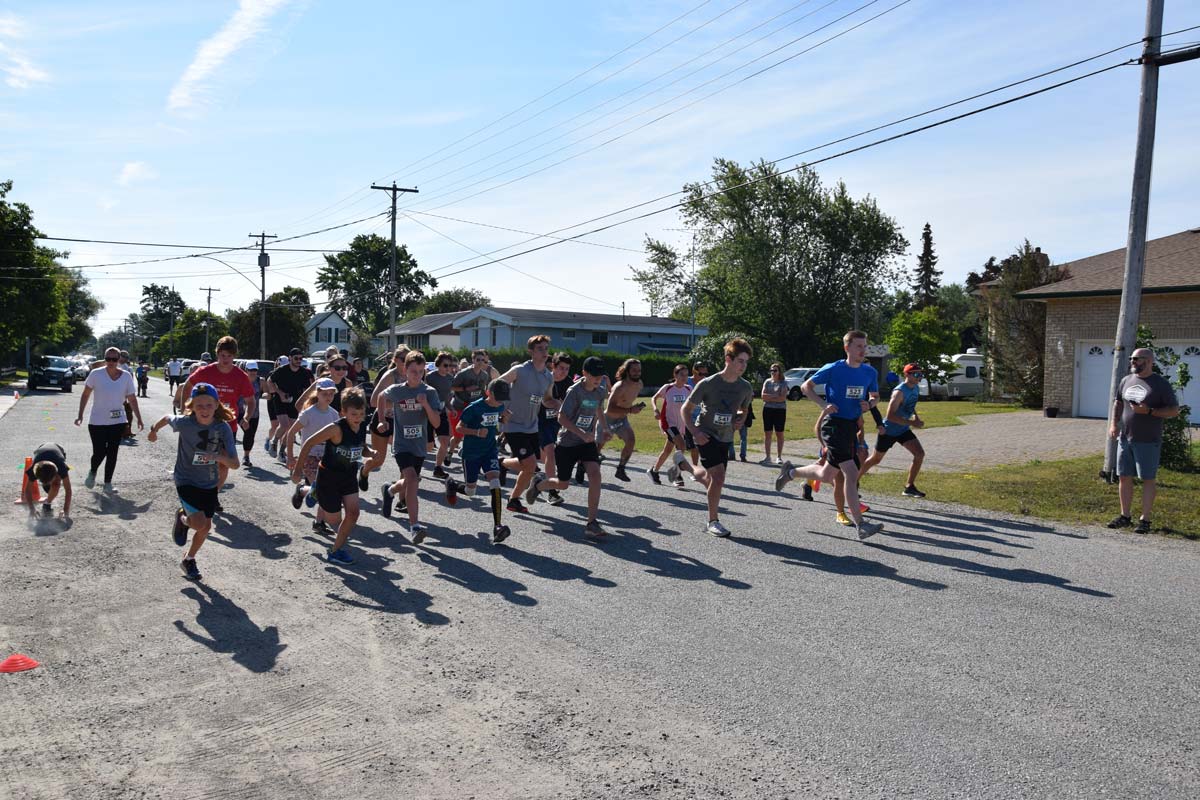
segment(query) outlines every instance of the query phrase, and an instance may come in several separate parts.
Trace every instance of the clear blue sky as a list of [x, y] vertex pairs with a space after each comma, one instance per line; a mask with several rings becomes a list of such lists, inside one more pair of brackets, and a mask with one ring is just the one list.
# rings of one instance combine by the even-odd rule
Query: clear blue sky
[[[543, 234], [673, 191], [709, 175], [712, 158], [773, 159], [1136, 40], [1144, 33], [1144, 4], [1134, 1], [967, 3], [915, 0], [825, 45], [636, 131], [639, 126], [895, 5], [882, 0], [793, 45], [786, 43], [861, 7], [867, 0], [628, 2], [407, 3], [264, 0], [186, 2], [0, 2], [0, 177], [16, 181], [12, 198], [32, 205], [37, 225], [50, 236], [240, 246], [252, 230], [291, 236], [381, 212], [387, 196], [365, 189], [373, 181], [420, 187], [421, 195], [402, 199], [412, 209]], [[1139, 79], [1137, 67], [1127, 67], [1015, 105], [818, 166], [825, 182], [844, 180], [854, 196], [872, 194], [917, 245], [924, 222], [931, 222], [946, 280], [961, 280], [991, 255], [1003, 256], [1027, 237], [1059, 262], [1123, 246], [1126, 234]], [[629, 275], [646, 234], [682, 243], [679, 218], [668, 212], [590, 238], [619, 249], [565, 244], [445, 280], [483, 290], [497, 303], [646, 313]], [[95, 269], [92, 265], [180, 254], [173, 250], [78, 243], [67, 263], [83, 266], [106, 307], [94, 324], [103, 333], [136, 308], [142, 282], [172, 283], [194, 307], [204, 305], [199, 286], [219, 286], [212, 309], [246, 306], [257, 289], [221, 265], [204, 259]], [[1200, 225], [1195, 199], [1200, 133], [1200, 61], [1163, 69], [1150, 227], [1152, 238]], [[416, 214], [429, 228], [401, 216], [397, 237], [434, 274], [479, 262], [475, 254], [513, 245], [525, 235]], [[319, 254], [276, 252], [268, 276], [268, 293], [290, 284], [313, 291]], [[358, 232], [388, 233], [386, 219], [378, 219], [288, 243], [294, 247], [341, 248]], [[1200, 25], [1200, 0], [1167, 0], [1165, 31]], [[256, 277], [253, 253], [219, 256]], [[532, 101], [537, 101], [471, 139], [428, 156]], [[1093, 63], [1102, 66], [1137, 55], [1136, 46]], [[1200, 30], [1168, 39], [1169, 45], [1200, 41]], [[585, 154], [589, 147], [626, 132], [622, 139]], [[526, 173], [580, 154], [528, 178]]]

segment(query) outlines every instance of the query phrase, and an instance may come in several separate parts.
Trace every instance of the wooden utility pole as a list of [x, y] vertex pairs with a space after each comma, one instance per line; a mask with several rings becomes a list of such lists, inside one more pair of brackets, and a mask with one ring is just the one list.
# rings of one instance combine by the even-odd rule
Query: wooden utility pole
[[211, 311], [211, 295], [214, 291], [218, 292], [222, 290], [218, 288], [201, 287], [200, 290], [208, 292], [207, 299], [207, 314], [204, 321], [205, 333], [205, 345], [204, 352], [210, 353], [209, 344], [210, 325]]
[[418, 193], [418, 188], [401, 188], [393, 181], [391, 187], [372, 184], [371, 189], [387, 191], [391, 196], [391, 259], [388, 291], [390, 310], [388, 337], [388, 348], [389, 354], [395, 347], [394, 343], [396, 322], [396, 207], [398, 193]]
[[258, 264], [260, 268], [260, 346], [257, 358], [263, 359], [268, 358], [266, 349], [265, 288], [265, 270], [270, 262], [269, 256], [265, 250], [265, 238], [277, 238], [277, 235], [269, 235], [263, 232], [259, 234], [248, 234], [249, 237], [259, 239], [260, 251], [258, 258]]

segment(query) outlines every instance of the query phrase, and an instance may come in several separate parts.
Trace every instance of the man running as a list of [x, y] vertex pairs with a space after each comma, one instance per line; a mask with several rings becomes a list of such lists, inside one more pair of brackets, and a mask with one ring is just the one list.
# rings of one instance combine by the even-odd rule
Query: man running
[[544, 399], [553, 381], [552, 373], [547, 367], [550, 338], [545, 335], [534, 335], [527, 340], [528, 360], [511, 368], [500, 377], [511, 385], [510, 418], [504, 426], [505, 437], [513, 457], [503, 460], [501, 477], [507, 471], [519, 471], [506, 508], [513, 513], [529, 513], [521, 501], [521, 495], [528, 487], [536, 471], [539, 449], [538, 416], [544, 402], [549, 408], [557, 401]]
[[618, 464], [614, 474], [617, 479], [626, 482], [630, 481], [625, 468], [629, 459], [634, 452], [636, 441], [635, 433], [627, 415], [640, 413], [646, 406], [646, 402], [637, 400], [644, 384], [641, 379], [642, 365], [638, 359], [630, 358], [621, 364], [616, 373], [616, 381], [611, 390], [605, 415], [605, 421], [608, 432], [600, 445], [601, 449], [609, 438], [613, 436], [619, 437], [624, 443]]
[[413, 350], [405, 356], [404, 383], [395, 383], [383, 391], [379, 398], [379, 411], [385, 418], [390, 411], [394, 426], [393, 441], [393, 453], [400, 472], [400, 480], [392, 484], [384, 483], [381, 488], [383, 517], [390, 517], [395, 496], [400, 496], [409, 517], [409, 527], [413, 544], [420, 544], [427, 534], [427, 527], [418, 520], [418, 488], [420, 475], [427, 453], [427, 425], [436, 426], [441, 418], [441, 402], [436, 390], [424, 383], [426, 362], [422, 352]]
[[[186, 398], [190, 398], [192, 388], [199, 383], [209, 384], [216, 389], [219, 401], [234, 412], [237, 425], [244, 431], [249, 427], [245, 414], [253, 398], [254, 388], [245, 371], [233, 364], [238, 352], [238, 342], [233, 336], [223, 336], [216, 344], [217, 361], [202, 368], [191, 374], [177, 397], [179, 405], [183, 407]], [[223, 462], [218, 465], [218, 489], [223, 488], [230, 468]], [[231, 433], [235, 433], [234, 423], [230, 423]]]
[[437, 447], [435, 458], [435, 465], [431, 475], [444, 481], [448, 475], [443, 466], [448, 454], [451, 435], [448, 409], [448, 405], [452, 397], [453, 369], [457, 361], [452, 353], [442, 351], [437, 354], [434, 364], [434, 370], [426, 373], [425, 382], [437, 392], [441, 406], [439, 423], [430, 426], [430, 444], [436, 435]]
[[409, 351], [406, 346], [401, 346], [393, 352], [389, 363], [381, 366], [368, 405], [374, 409], [369, 420], [369, 426], [373, 456], [364, 463], [359, 478], [359, 491], [366, 491], [369, 487], [369, 474], [379, 469], [384, 462], [394, 431], [390, 406], [388, 410], [388, 416], [384, 416], [379, 409], [379, 398], [384, 390], [396, 383], [404, 382], [404, 362]]
[[267, 451], [272, 456], [286, 456], [284, 449], [284, 439], [298, 416], [297, 401], [300, 396], [314, 381], [313, 373], [303, 365], [303, 350], [294, 347], [289, 351], [288, 364], [278, 367], [267, 377], [266, 390], [275, 397], [276, 421], [277, 425], [275, 435], [267, 441]]
[[906, 486], [902, 493], [906, 496], [920, 498], [926, 495], [915, 486], [915, 479], [921, 468], [925, 453], [921, 444], [911, 428], [923, 429], [924, 423], [916, 413], [916, 406], [919, 400], [919, 384], [924, 376], [920, 367], [913, 362], [903, 368], [904, 381], [896, 387], [890, 399], [886, 414], [883, 433], [878, 434], [874, 452], [861, 467], [859, 479], [881, 461], [892, 446], [898, 443], [910, 452], [912, 460], [908, 473]]
[[[661, 468], [671, 456], [672, 452], [685, 452], [687, 448], [683, 434], [685, 427], [681, 413], [681, 409], [688, 399], [692, 387], [688, 385], [689, 370], [685, 364], [679, 364], [674, 367], [674, 381], [663, 385], [652, 398], [655, 414], [666, 437], [663, 449], [653, 467], [647, 471], [654, 484], [661, 484]], [[676, 474], [672, 481], [676, 488], [682, 488], [684, 484], [681, 476]]]
[[[790, 461], [785, 461], [776, 480], [776, 490], [781, 491], [792, 478], [813, 479], [833, 483], [839, 469], [844, 476], [847, 506], [861, 541], [876, 534], [884, 527], [881, 523], [872, 523], [863, 519], [858, 492], [859, 468], [855, 457], [860, 419], [862, 414], [878, 404], [878, 382], [876, 370], [865, 363], [867, 336], [861, 331], [851, 330], [842, 337], [846, 359], [826, 364], [801, 385], [804, 396], [828, 413], [822, 425], [822, 438], [826, 444], [827, 456], [826, 463], [794, 468]], [[826, 400], [820, 398], [814, 389], [817, 384], [825, 384]]]
[[[693, 470], [694, 477], [707, 488], [708, 519], [707, 532], [722, 539], [732, 534], [719, 520], [719, 505], [725, 479], [729, 450], [735, 432], [744, 424], [746, 412], [753, 396], [753, 387], [742, 378], [752, 354], [751, 346], [744, 339], [734, 338], [724, 345], [725, 369], [700, 381], [695, 387], [680, 412], [698, 448], [701, 465]], [[675, 454], [676, 465], [683, 461], [682, 454]], [[673, 477], [679, 473], [672, 471]]]

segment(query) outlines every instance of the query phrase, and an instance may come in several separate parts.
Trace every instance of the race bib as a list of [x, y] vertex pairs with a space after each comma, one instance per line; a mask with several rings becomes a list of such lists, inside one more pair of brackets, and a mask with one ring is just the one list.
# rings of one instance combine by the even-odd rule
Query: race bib
[[547, 408], [544, 412], [545, 418], [552, 420], [557, 419], [558, 415], [558, 409], [553, 409]]
[[577, 417], [576, 426], [581, 429], [586, 430], [593, 425], [595, 417], [591, 415]]
[[499, 412], [495, 412], [491, 413], [486, 413], [481, 416], [481, 427], [497, 427], [499, 423]]
[[210, 454], [202, 452], [197, 452], [193, 454], [192, 465], [199, 466], [206, 466], [215, 463], [215, 458]]
[[865, 396], [865, 386], [847, 386], [845, 392], [846, 399], [855, 400], [862, 400]]
[[414, 426], [403, 426], [402, 434], [404, 438], [413, 439], [420, 438], [424, 438], [425, 434], [425, 427], [420, 425]]
[[114, 409], [110, 411], [110, 419], [116, 420], [120, 420], [122, 415], [123, 411], [122, 409]]
[[1148, 389], [1144, 386], [1135, 384], [1128, 387], [1123, 395], [1123, 399], [1128, 402], [1139, 403], [1143, 403], [1148, 395]]
[[724, 413], [714, 413], [713, 418], [714, 425], [722, 426], [731, 424], [733, 416], [732, 414]]
[[542, 399], [542, 395], [536, 394], [530, 394], [529, 397], [529, 401], [531, 405], [540, 405]]

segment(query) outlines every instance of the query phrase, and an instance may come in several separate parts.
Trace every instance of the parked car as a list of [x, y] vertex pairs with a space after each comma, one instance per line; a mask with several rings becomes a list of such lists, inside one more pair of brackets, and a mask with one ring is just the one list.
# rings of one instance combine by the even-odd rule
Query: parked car
[[[819, 370], [816, 368], [810, 368], [801, 367], [787, 369], [783, 375], [788, 387], [788, 400], [800, 400], [803, 396], [800, 386]], [[819, 396], [824, 397], [824, 385], [820, 384], [814, 387]]]
[[983, 356], [974, 348], [969, 348], [967, 352], [950, 357], [956, 368], [949, 378], [946, 384], [935, 384], [931, 387], [933, 399], [954, 399], [974, 397], [982, 393], [984, 388], [983, 373]]
[[30, 392], [42, 386], [59, 388], [64, 392], [72, 392], [75, 379], [74, 369], [75, 365], [65, 357], [51, 355], [38, 357], [31, 366], [27, 385]]
[[77, 381], [86, 380], [87, 377], [91, 370], [90, 361], [79, 359], [72, 361], [73, 365], [72, 370], [74, 377]]
[[275, 366], [273, 361], [264, 359], [238, 359], [234, 361], [236, 365], [244, 369], [246, 364], [253, 361], [257, 363], [260, 377], [264, 378], [272, 372]]

